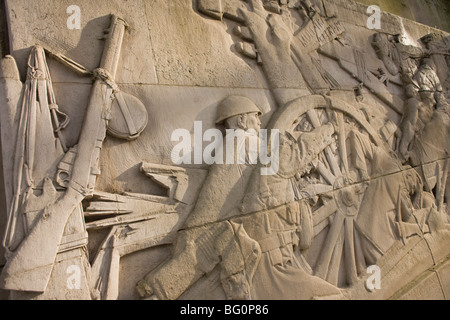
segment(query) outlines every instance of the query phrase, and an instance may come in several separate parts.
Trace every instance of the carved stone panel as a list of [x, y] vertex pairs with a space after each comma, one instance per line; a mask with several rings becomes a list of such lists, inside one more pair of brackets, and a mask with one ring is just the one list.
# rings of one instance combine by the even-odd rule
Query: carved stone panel
[[[4, 254], [0, 277], [1, 295], [13, 299], [96, 299], [202, 300], [421, 299], [426, 291], [432, 299], [450, 298], [450, 190], [449, 186], [450, 146], [450, 38], [448, 33], [382, 12], [376, 17], [369, 15], [366, 6], [349, 0], [211, 0], [91, 1], [47, 0], [39, 2], [4, 0], [9, 53], [1, 57], [0, 80], [2, 192], [0, 216]], [[373, 29], [367, 21], [379, 18], [379, 28]]]

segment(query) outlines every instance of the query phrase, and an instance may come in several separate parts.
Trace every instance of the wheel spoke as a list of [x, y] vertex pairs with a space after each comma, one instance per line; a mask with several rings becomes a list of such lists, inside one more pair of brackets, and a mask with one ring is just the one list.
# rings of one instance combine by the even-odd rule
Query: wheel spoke
[[336, 212], [337, 208], [336, 202], [334, 200], [330, 200], [332, 201], [329, 201], [320, 208], [313, 213], [313, 225], [315, 226], [319, 224], [323, 221], [330, 217], [332, 214]]
[[307, 111], [307, 114], [310, 121], [314, 128], [319, 128], [321, 125], [319, 117], [318, 117], [316, 109], [311, 109]]
[[357, 271], [359, 275], [364, 273], [365, 272], [367, 267], [365, 261], [364, 254], [362, 248], [360, 236], [358, 233], [357, 228], [354, 228], [355, 249], [355, 254]]
[[[324, 152], [329, 163], [332, 171], [335, 176], [339, 176], [341, 175], [341, 171], [339, 167], [339, 165], [336, 159], [334, 154], [329, 146], [325, 148]], [[314, 128], [317, 128], [321, 126], [321, 123], [319, 118], [317, 114], [317, 110], [313, 109], [307, 111], [307, 115], [308, 115], [310, 121]]]
[[327, 167], [320, 161], [319, 160], [317, 168], [319, 171], [319, 172], [325, 180], [328, 183], [332, 186], [333, 186], [336, 179], [336, 176], [331, 173]]
[[345, 173], [348, 174], [349, 172], [349, 168], [347, 150], [346, 140], [347, 138], [346, 131], [345, 133], [344, 117], [342, 113], [337, 113], [336, 111], [336, 118], [338, 122], [339, 132], [339, 145], [341, 160]]
[[338, 284], [340, 265], [343, 253], [344, 245], [345, 241], [344, 240], [345, 237], [344, 232], [344, 228], [341, 228], [341, 232], [340, 233], [332, 255], [329, 268], [328, 273], [326, 280], [330, 283], [336, 286], [338, 285]]
[[315, 274], [323, 279], [325, 279], [328, 273], [328, 271], [332, 254], [335, 247], [343, 226], [344, 222], [344, 216], [338, 211], [335, 216], [327, 236], [316, 266], [316, 270]]
[[357, 278], [356, 260], [355, 255], [354, 229], [354, 222], [353, 217], [345, 217], [345, 241], [344, 245], [345, 249], [345, 266], [347, 282], [350, 286], [356, 282]]
[[329, 224], [329, 220], [327, 219], [325, 220], [324, 220], [318, 224], [314, 226], [314, 237], [315, 237], [326, 228]]
[[335, 176], [340, 176], [342, 173], [339, 166], [338, 162], [334, 154], [329, 146], [327, 147], [326, 147], [324, 151], [331, 168], [332, 171]]

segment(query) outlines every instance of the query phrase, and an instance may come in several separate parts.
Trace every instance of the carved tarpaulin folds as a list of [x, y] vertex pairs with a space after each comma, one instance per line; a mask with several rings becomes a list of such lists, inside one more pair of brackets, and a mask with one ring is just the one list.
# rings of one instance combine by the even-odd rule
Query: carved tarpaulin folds
[[[19, 0], [5, 0], [11, 55], [1, 60], [0, 87], [0, 122], [4, 191], [6, 212], [0, 226], [4, 231], [4, 265], [1, 269], [0, 286], [13, 299], [121, 299], [180, 300], [203, 299], [236, 300], [372, 299], [449, 298], [450, 234], [450, 138], [450, 38], [446, 32], [380, 12], [380, 29], [370, 29], [368, 7], [352, 0], [211, 0], [99, 2], [80, 5], [67, 21], [56, 12], [65, 6], [60, 0], [45, 0], [45, 5]], [[81, 28], [71, 28], [69, 22], [79, 19]], [[380, 288], [370, 285], [373, 278]]]
[[[67, 124], [67, 119], [59, 123], [59, 112], [57, 107], [43, 48], [38, 46], [33, 48], [28, 60], [28, 71], [22, 101], [22, 107], [18, 128], [17, 141], [14, 159], [15, 175], [14, 194], [9, 210], [7, 229], [4, 239], [4, 244], [12, 260], [15, 252], [33, 228], [40, 211], [50, 202], [55, 201], [58, 195], [51, 182], [46, 175], [54, 171], [53, 164], [61, 159], [65, 145], [61, 131]], [[24, 290], [31, 289], [35, 291], [44, 290], [51, 270], [51, 266], [45, 266], [41, 269], [43, 282], [33, 281], [29, 277], [24, 275], [30, 266], [21, 265], [18, 270], [12, 271], [20, 276], [21, 281], [4, 278], [7, 272], [3, 273], [2, 282], [3, 286], [10, 289]], [[35, 196], [38, 188], [42, 188], [43, 195]], [[86, 240], [83, 230], [78, 230], [82, 235], [81, 239]], [[47, 143], [39, 147], [39, 141], [47, 141]], [[9, 270], [9, 260], [5, 270]]]
[[[18, 138], [14, 156], [14, 196], [11, 202], [8, 218], [8, 225], [3, 244], [11, 252], [15, 250], [22, 239], [20, 235], [31, 228], [32, 223], [23, 221], [21, 212], [24, 203], [32, 196], [33, 188], [41, 186], [46, 173], [51, 167], [51, 163], [57, 161], [63, 153], [63, 142], [55, 138], [54, 132], [60, 131], [61, 126], [55, 128], [53, 124], [52, 115], [56, 117], [57, 107], [52, 108], [55, 104], [52, 87], [48, 85], [51, 81], [42, 47], [35, 47], [30, 54], [28, 61], [27, 79], [25, 84], [17, 136]], [[49, 144], [43, 154], [40, 150], [36, 151], [36, 143], [41, 140], [55, 141]], [[50, 161], [43, 161], [44, 154], [46, 159], [53, 159]], [[29, 208], [32, 212], [34, 209]]]

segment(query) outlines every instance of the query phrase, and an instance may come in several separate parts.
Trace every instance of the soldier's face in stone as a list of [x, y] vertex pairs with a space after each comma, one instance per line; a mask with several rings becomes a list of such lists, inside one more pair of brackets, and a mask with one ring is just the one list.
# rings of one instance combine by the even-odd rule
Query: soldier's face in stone
[[258, 113], [254, 112], [256, 113], [251, 113], [247, 114], [247, 130], [252, 129], [256, 131], [258, 134], [261, 127], [261, 122]]

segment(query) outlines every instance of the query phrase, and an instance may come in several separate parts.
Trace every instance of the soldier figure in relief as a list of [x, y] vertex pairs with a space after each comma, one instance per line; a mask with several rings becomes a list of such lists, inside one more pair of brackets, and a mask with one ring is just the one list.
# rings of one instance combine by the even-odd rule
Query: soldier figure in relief
[[[307, 299], [340, 294], [340, 290], [320, 278], [311, 275], [311, 269], [301, 255], [300, 250], [308, 248], [312, 240], [312, 230], [311, 211], [307, 202], [300, 198], [294, 179], [296, 175], [305, 173], [311, 161], [325, 148], [332, 143], [335, 126], [330, 123], [303, 135], [297, 140], [287, 132], [280, 135], [279, 150], [270, 150], [279, 153], [279, 172], [273, 175], [262, 176], [259, 170], [251, 167], [249, 172], [244, 165], [212, 165], [194, 210], [186, 222], [186, 229], [180, 233], [176, 243], [173, 257], [164, 263], [138, 283], [137, 288], [141, 296], [159, 299], [176, 299], [183, 295], [189, 298], [189, 289], [208, 277], [218, 265], [221, 269], [220, 276], [224, 292], [228, 299]], [[249, 107], [255, 104], [245, 98], [238, 98], [233, 101], [242, 103], [240, 110], [253, 111], [242, 114], [234, 114], [232, 105], [222, 103], [220, 107], [229, 107], [228, 111], [219, 109], [218, 123], [224, 122], [228, 128], [234, 125], [243, 128], [259, 129], [260, 124], [259, 120], [254, 121], [254, 115], [259, 115]], [[182, 273], [175, 285], [172, 280], [175, 269]], [[230, 207], [229, 195], [240, 193], [233, 202], [234, 207]], [[192, 228], [210, 222], [207, 227]]]

